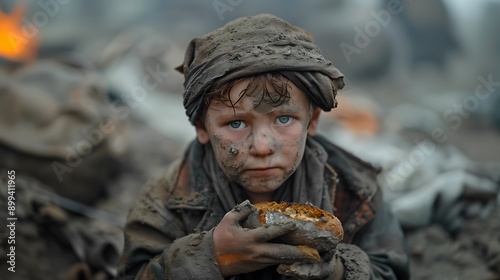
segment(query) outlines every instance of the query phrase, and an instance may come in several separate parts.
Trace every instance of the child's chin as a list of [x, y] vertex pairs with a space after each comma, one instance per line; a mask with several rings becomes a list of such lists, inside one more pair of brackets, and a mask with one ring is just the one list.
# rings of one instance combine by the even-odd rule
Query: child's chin
[[252, 184], [243, 186], [244, 189], [250, 192], [255, 193], [268, 193], [273, 192], [281, 186], [281, 183], [279, 183], [275, 181], [271, 182], [252, 182]]

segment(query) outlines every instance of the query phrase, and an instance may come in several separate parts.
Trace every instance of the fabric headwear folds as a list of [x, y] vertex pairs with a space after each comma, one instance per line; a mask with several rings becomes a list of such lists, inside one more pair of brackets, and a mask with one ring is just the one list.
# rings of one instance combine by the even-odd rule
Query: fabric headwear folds
[[337, 105], [336, 98], [337, 90], [344, 88], [344, 76], [331, 62], [323, 57], [319, 49], [313, 42], [312, 35], [300, 28], [296, 27], [281, 19], [269, 14], [262, 14], [238, 19], [202, 37], [196, 38], [191, 41], [186, 51], [183, 65], [177, 68], [185, 76], [183, 100], [185, 109], [191, 123], [195, 124], [199, 118], [204, 105], [204, 97], [205, 93], [215, 87], [233, 80], [268, 72], [274, 72], [278, 71], [308, 95], [315, 104], [325, 111], [329, 111]]

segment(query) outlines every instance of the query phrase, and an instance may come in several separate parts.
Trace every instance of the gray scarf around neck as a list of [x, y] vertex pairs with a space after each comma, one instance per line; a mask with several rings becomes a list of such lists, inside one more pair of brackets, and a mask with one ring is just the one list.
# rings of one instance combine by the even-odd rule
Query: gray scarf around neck
[[[332, 213], [333, 209], [329, 188], [324, 179], [324, 173], [327, 156], [325, 149], [315, 140], [310, 137], [307, 140], [303, 159], [297, 169], [274, 194], [273, 201], [282, 202], [280, 201], [303, 203], [310, 203]], [[216, 195], [224, 211], [228, 212], [236, 205], [242, 202], [248, 198], [243, 189], [237, 184], [230, 181], [220, 168], [210, 145], [203, 145], [196, 141], [194, 142], [190, 149], [201, 149], [203, 156], [201, 161], [191, 163], [194, 170], [199, 168], [202, 173], [203, 181], [210, 185], [206, 187], [211, 189]]]

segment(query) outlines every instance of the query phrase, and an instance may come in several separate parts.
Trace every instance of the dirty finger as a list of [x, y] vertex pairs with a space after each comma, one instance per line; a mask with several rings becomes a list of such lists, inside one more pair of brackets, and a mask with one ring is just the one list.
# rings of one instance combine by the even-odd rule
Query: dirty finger
[[239, 222], [243, 220], [256, 210], [256, 208], [251, 204], [249, 200], [245, 200], [245, 201], [235, 206], [231, 211], [227, 212], [224, 218], [224, 220], [229, 219], [233, 221]]
[[283, 235], [287, 233], [296, 229], [296, 225], [295, 224], [290, 222], [291, 223], [273, 224], [267, 224], [265, 225], [252, 230], [252, 233], [256, 242], [266, 242]]
[[280, 274], [292, 277], [295, 279], [323, 279], [324, 277], [332, 275], [333, 271], [328, 262], [324, 262], [312, 263], [301, 263], [297, 262], [292, 264], [282, 264], [278, 266], [277, 271]]
[[321, 259], [319, 254], [317, 250], [306, 246], [295, 246], [291, 245], [281, 244], [266, 243], [261, 245], [262, 255], [269, 258], [274, 260], [275, 263], [290, 263], [306, 261], [313, 262], [317, 262]]

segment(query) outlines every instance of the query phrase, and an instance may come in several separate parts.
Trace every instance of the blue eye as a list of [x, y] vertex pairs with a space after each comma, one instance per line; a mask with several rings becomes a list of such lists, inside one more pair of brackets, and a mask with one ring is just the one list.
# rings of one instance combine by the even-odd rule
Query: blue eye
[[281, 116], [277, 118], [277, 123], [283, 125], [285, 125], [291, 123], [293, 120], [293, 118], [289, 116]]
[[238, 121], [233, 121], [228, 124], [229, 127], [236, 130], [241, 129], [246, 127], [243, 121], [236, 120]]

